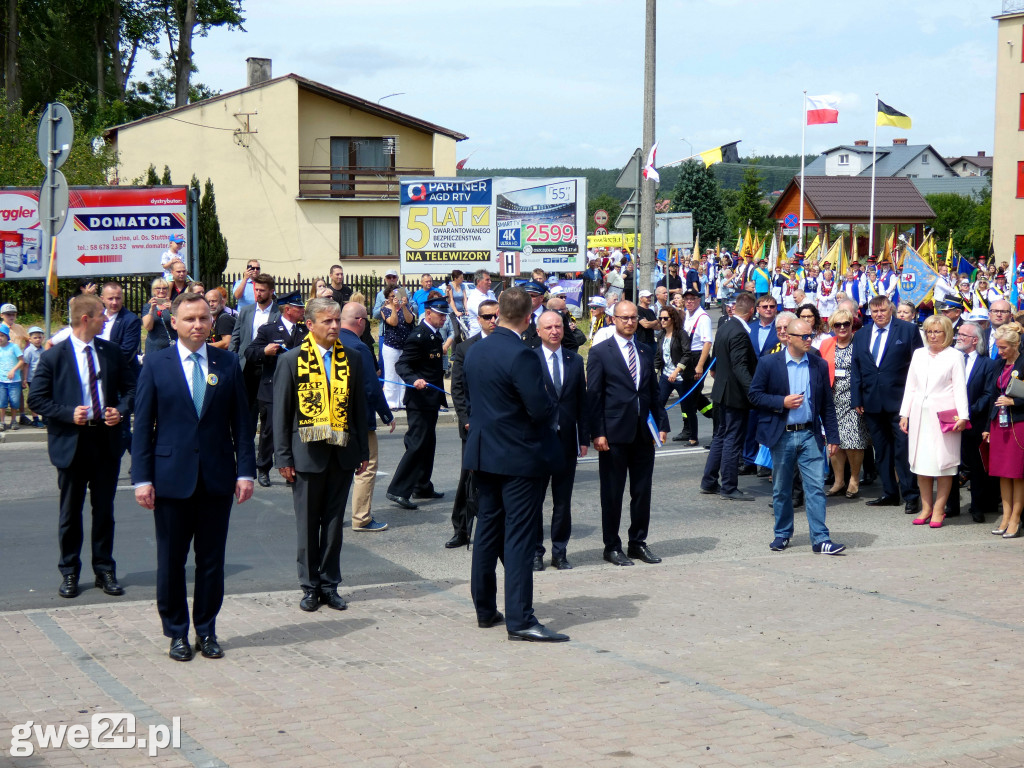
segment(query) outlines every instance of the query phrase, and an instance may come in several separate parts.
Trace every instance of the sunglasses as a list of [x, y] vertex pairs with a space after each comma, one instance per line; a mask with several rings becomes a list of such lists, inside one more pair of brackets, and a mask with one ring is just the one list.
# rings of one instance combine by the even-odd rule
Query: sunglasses
[[798, 338], [804, 341], [811, 341], [813, 338], [813, 334], [789, 334], [790, 338]]
[[671, 318], [667, 316], [663, 316], [659, 317], [659, 321], [666, 322], [671, 320]]
[[495, 312], [490, 314], [479, 314], [478, 317], [480, 320], [484, 320], [489, 321], [493, 320], [498, 316]]
[[833, 324], [833, 328], [844, 328], [842, 329], [848, 328], [852, 326], [852, 322], [846, 321], [848, 322], [839, 322]]

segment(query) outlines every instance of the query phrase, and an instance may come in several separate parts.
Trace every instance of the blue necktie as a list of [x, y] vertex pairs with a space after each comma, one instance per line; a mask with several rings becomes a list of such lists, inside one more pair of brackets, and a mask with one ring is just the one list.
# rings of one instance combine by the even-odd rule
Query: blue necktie
[[331, 358], [332, 350], [329, 349], [325, 352], [324, 357], [324, 369], [325, 375], [328, 381], [330, 381], [331, 373]]
[[883, 336], [886, 332], [887, 329], [882, 329], [876, 333], [871, 352], [873, 358], [877, 365], [879, 361], [878, 357], [881, 346]]
[[192, 396], [197, 416], [201, 416], [204, 400], [206, 387], [206, 383], [200, 363], [202, 357], [197, 353], [193, 353], [189, 356], [193, 363], [192, 378]]

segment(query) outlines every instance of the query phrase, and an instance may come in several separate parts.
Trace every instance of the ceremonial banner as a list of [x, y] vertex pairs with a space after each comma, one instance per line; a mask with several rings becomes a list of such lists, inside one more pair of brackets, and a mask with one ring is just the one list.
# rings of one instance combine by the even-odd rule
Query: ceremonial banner
[[518, 252], [522, 272], [540, 267], [548, 271], [578, 271], [585, 268], [581, 234], [586, 232], [586, 178], [525, 178], [493, 177], [489, 178], [435, 178], [403, 179], [401, 183], [400, 213], [401, 267], [406, 272], [460, 269], [467, 271], [486, 268], [497, 271], [500, 253]]
[[907, 244], [903, 261], [903, 270], [900, 276], [899, 293], [901, 299], [911, 301], [915, 306], [919, 306], [927, 297], [932, 290], [938, 278], [937, 272], [928, 264], [924, 260], [916, 250]]

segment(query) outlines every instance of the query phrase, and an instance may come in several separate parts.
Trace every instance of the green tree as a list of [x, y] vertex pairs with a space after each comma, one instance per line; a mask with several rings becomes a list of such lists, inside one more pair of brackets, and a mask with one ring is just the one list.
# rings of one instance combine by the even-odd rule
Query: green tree
[[[207, 178], [199, 205], [198, 236], [199, 273], [202, 279], [211, 285], [219, 283], [228, 261], [228, 248], [226, 240], [221, 232], [216, 206], [213, 182]], [[191, 185], [193, 189], [199, 190], [199, 179], [193, 175]]]
[[133, 183], [149, 186], [157, 186], [161, 185], [160, 177], [157, 173], [154, 165], [150, 164], [143, 179], [133, 181]]
[[750, 226], [753, 231], [763, 232], [772, 227], [768, 214], [769, 208], [763, 201], [764, 194], [761, 187], [763, 179], [755, 164], [745, 169], [734, 212], [735, 218], [730, 220], [731, 228]]
[[705, 167], [701, 161], [688, 161], [682, 165], [680, 176], [672, 194], [672, 210], [678, 212], [691, 212], [693, 216], [693, 225], [695, 233], [699, 231], [702, 243], [713, 243], [719, 239], [726, 240], [728, 233], [728, 222], [725, 212], [721, 191], [712, 167]]
[[621, 211], [621, 203], [615, 198], [608, 194], [602, 194], [588, 199], [587, 212], [587, 227], [588, 233], [592, 233], [596, 227], [593, 217], [595, 212], [600, 209], [607, 211], [609, 218], [609, 222], [607, 226], [610, 230], [614, 228], [614, 223]]
[[965, 256], [973, 257], [986, 253], [988, 249], [991, 209], [991, 188], [987, 188], [979, 197], [969, 197], [951, 193], [931, 194], [926, 196], [926, 200], [936, 213], [936, 218], [928, 223], [935, 231], [936, 240], [942, 247], [946, 242], [952, 229], [955, 249]]

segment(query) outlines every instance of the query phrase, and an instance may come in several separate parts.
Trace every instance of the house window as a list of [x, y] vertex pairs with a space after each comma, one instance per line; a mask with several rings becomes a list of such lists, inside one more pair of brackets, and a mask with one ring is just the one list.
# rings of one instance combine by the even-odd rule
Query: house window
[[962, 170], [963, 172], [967, 172], [968, 168], [967, 163], [963, 163], [962, 166]]
[[391, 257], [398, 256], [398, 217], [355, 217], [341, 216], [339, 220], [339, 257]]
[[928, 157], [927, 153], [921, 155], [921, 163], [924, 164], [928, 164]]
[[838, 157], [838, 164], [842, 166], [849, 165], [849, 154], [840, 154]]
[[1018, 161], [1017, 166], [1017, 173], [1016, 196], [1018, 198], [1024, 198], [1024, 161]]

